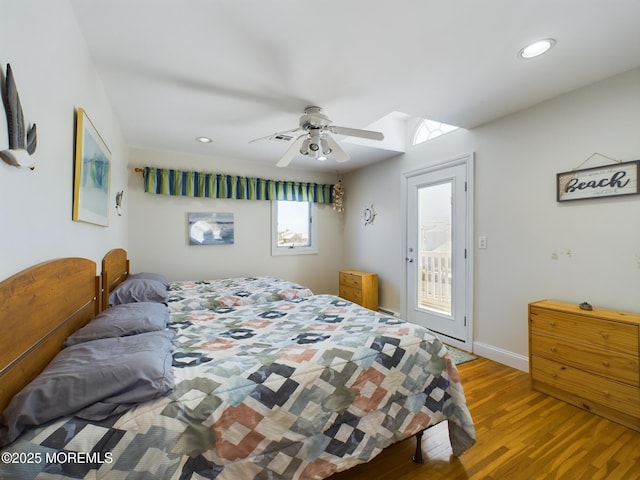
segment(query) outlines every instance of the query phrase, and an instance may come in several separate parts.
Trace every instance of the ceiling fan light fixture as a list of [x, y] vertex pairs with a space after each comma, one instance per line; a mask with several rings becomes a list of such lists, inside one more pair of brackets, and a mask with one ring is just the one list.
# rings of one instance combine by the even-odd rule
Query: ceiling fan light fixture
[[309, 138], [305, 138], [300, 148], [300, 153], [303, 155], [309, 155], [309, 151], [311, 139]]
[[518, 53], [518, 57], [522, 59], [529, 59], [537, 57], [545, 53], [551, 49], [555, 45], [556, 41], [552, 38], [549, 38], [537, 41], [536, 41], [529, 44], [522, 48]]
[[327, 141], [324, 137], [320, 141], [322, 149], [322, 151], [325, 156], [331, 154], [332, 150]]
[[383, 133], [361, 129], [336, 126], [332, 125], [332, 120], [322, 113], [322, 109], [318, 107], [307, 107], [304, 114], [299, 118], [299, 126], [290, 130], [274, 133], [269, 136], [253, 139], [249, 143], [267, 139], [290, 139], [293, 132], [304, 131], [305, 133], [300, 134], [275, 165], [279, 167], [286, 167], [293, 161], [299, 151], [300, 155], [310, 156], [320, 161], [327, 160], [330, 154], [338, 164], [349, 160], [349, 156], [331, 134], [381, 141], [384, 137]]

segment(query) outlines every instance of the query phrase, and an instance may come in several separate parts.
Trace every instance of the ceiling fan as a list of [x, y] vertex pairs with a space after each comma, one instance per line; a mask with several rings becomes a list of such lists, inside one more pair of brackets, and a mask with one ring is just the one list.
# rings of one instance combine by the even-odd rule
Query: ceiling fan
[[261, 140], [286, 137], [290, 133], [301, 131], [306, 132], [299, 135], [275, 166], [282, 167], [288, 166], [297, 153], [314, 157], [319, 160], [327, 160], [327, 155], [331, 155], [339, 162], [346, 162], [350, 157], [330, 134], [335, 134], [374, 140], [383, 140], [384, 135], [379, 132], [336, 126], [331, 125], [332, 121], [323, 113], [320, 107], [312, 106], [306, 108], [304, 114], [300, 117], [299, 124], [297, 128], [273, 134], [253, 140], [249, 143]]

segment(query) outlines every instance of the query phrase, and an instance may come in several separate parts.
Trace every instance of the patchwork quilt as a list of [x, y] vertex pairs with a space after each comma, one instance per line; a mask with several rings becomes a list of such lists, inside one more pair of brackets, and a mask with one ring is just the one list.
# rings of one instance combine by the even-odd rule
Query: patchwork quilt
[[331, 295], [320, 295], [249, 306], [227, 307], [171, 314], [171, 327], [176, 333], [173, 353], [176, 388], [169, 396], [142, 404], [124, 414], [93, 424], [70, 416], [28, 431], [2, 452], [0, 479], [161, 479], [180, 480], [321, 479], [373, 458], [384, 448], [431, 425], [447, 420], [454, 454], [460, 454], [475, 442], [475, 431], [457, 370], [442, 343], [428, 330], [392, 317], [379, 314]]
[[201, 281], [175, 281], [169, 283], [169, 308], [171, 312], [180, 312], [264, 303], [282, 300], [288, 300], [306, 297], [313, 294], [310, 289], [299, 284], [275, 277], [263, 276], [261, 277], [244, 277], [217, 279]]

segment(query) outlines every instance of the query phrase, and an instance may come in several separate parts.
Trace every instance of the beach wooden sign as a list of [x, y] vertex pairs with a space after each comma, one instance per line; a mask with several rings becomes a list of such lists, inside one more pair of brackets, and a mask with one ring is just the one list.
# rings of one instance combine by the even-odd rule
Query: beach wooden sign
[[640, 160], [621, 163], [561, 173], [557, 173], [557, 202], [573, 200], [587, 199], [636, 194], [640, 193], [640, 185], [638, 181], [640, 174]]

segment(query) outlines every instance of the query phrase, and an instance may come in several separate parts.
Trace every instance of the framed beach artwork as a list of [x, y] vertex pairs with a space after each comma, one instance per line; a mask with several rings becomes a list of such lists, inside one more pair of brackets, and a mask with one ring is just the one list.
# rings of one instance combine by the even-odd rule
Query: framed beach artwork
[[198, 212], [188, 213], [189, 245], [222, 245], [234, 243], [234, 217], [233, 213]]
[[110, 160], [111, 154], [107, 146], [86, 113], [82, 108], [78, 108], [76, 120], [76, 133], [73, 206], [73, 220], [90, 223], [102, 226], [108, 226], [109, 217], [108, 212], [108, 205], [110, 182]]

